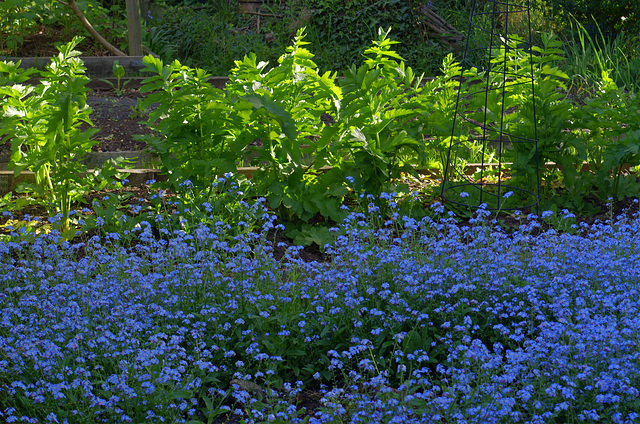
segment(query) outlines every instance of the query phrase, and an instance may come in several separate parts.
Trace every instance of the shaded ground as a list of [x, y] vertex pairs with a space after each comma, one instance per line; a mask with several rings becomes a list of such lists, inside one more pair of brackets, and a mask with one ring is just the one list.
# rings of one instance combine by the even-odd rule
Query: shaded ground
[[144, 97], [135, 90], [126, 90], [122, 96], [114, 96], [113, 91], [102, 91], [94, 90], [87, 97], [87, 101], [93, 110], [91, 117], [94, 127], [101, 130], [94, 136], [99, 143], [91, 150], [101, 152], [107, 152], [137, 150], [142, 150], [147, 147], [146, 143], [134, 139], [136, 135], [150, 134], [152, 131], [148, 129], [144, 123], [147, 116], [138, 109], [137, 102]]
[[[87, 103], [92, 109], [91, 119], [95, 128], [101, 129], [93, 138], [99, 142], [92, 150], [98, 152], [114, 152], [134, 150], [143, 150], [147, 147], [146, 143], [134, 139], [135, 135], [151, 134], [152, 131], [148, 129], [144, 123], [146, 115], [140, 112], [137, 103], [143, 96], [135, 90], [125, 88], [124, 93], [120, 96], [116, 96], [112, 90], [91, 90], [87, 96]], [[9, 142], [0, 143], [0, 154], [8, 154], [12, 151]]]
[[[5, 55], [11, 57], [41, 57], [57, 55], [58, 51], [55, 46], [55, 43], [63, 43], [70, 42], [75, 34], [76, 28], [65, 29], [62, 25], [58, 27], [52, 26], [39, 25], [36, 29], [29, 34], [25, 35], [22, 44], [18, 46], [15, 51], [9, 49], [1, 43], [0, 55]], [[76, 49], [82, 52], [86, 56], [111, 56], [112, 54], [101, 45], [82, 30], [83, 40]], [[118, 45], [118, 40], [114, 40], [107, 35], [109, 34], [102, 34], [107, 36], [112, 44]]]

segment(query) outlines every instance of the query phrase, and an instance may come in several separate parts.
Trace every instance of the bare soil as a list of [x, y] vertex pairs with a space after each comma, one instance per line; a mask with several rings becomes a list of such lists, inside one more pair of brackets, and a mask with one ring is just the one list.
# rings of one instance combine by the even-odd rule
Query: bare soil
[[92, 150], [98, 152], [112, 152], [138, 150], [143, 150], [147, 148], [147, 143], [134, 139], [138, 135], [152, 134], [152, 131], [145, 124], [148, 115], [140, 114], [136, 103], [144, 97], [136, 90], [125, 90], [124, 95], [118, 96], [112, 91], [105, 91], [93, 90], [87, 97], [87, 103], [92, 109], [91, 119], [95, 127], [100, 130], [94, 137], [99, 143]]
[[[138, 113], [137, 102], [144, 97], [135, 89], [125, 89], [123, 95], [117, 96], [113, 90], [91, 90], [87, 96], [87, 104], [93, 109], [90, 117], [94, 127], [100, 130], [93, 138], [99, 142], [91, 149], [96, 152], [115, 152], [137, 150], [144, 150], [148, 147], [145, 142], [136, 140], [135, 136], [153, 133], [145, 124], [147, 115]], [[9, 141], [4, 142], [0, 144], [0, 154], [10, 154], [12, 149]]]
[[[86, 56], [108, 56], [113, 55], [83, 30], [73, 27], [66, 29], [62, 25], [58, 26], [48, 26], [40, 25], [36, 30], [29, 34], [24, 36], [23, 44], [17, 47], [16, 51], [9, 50], [3, 43], [0, 43], [0, 56], [19, 57], [49, 57], [59, 54], [55, 46], [56, 43], [67, 43], [71, 41], [76, 34], [85, 37], [76, 48]], [[111, 43], [118, 47], [119, 41], [108, 37]]]

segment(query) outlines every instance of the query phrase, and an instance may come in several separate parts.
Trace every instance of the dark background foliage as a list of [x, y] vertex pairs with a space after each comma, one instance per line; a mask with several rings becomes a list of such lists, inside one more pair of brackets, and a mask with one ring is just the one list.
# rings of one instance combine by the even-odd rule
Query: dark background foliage
[[578, 21], [594, 32], [597, 31], [596, 24], [607, 34], [612, 35], [624, 30], [628, 32], [637, 31], [640, 18], [638, 0], [553, 0], [549, 2], [551, 7], [551, 13], [555, 19], [567, 20], [570, 16], [574, 16]]
[[[241, 59], [248, 52], [255, 52], [261, 60], [275, 61], [284, 51], [298, 28], [306, 25], [309, 50], [316, 54], [316, 61], [321, 71], [334, 70], [341, 72], [350, 65], [361, 63], [361, 54], [374, 37], [379, 27], [392, 28], [391, 38], [401, 42], [397, 49], [409, 66], [428, 75], [438, 74], [443, 57], [452, 51], [459, 57], [465, 47], [433, 32], [427, 25], [427, 9], [435, 13], [463, 34], [467, 32], [469, 16], [473, 2], [468, 0], [264, 0], [261, 9], [263, 16], [237, 13], [240, 4], [235, 0], [154, 0], [165, 9], [163, 14], [148, 20], [147, 39], [153, 50], [164, 56], [176, 57], [187, 64], [201, 66], [215, 74], [224, 75], [233, 67], [233, 61]], [[568, 35], [573, 17], [595, 35], [599, 26], [607, 35], [638, 28], [638, 15], [632, 6], [632, 0], [615, 2], [604, 0], [573, 1], [563, 0], [540, 1], [532, 0], [532, 22], [533, 38], [539, 37], [539, 32], [553, 30]], [[490, 2], [486, 0], [478, 0], [476, 8], [485, 8]], [[123, 0], [101, 0], [106, 6]], [[520, 24], [518, 30], [525, 31], [527, 26]]]
[[[392, 28], [391, 38], [400, 42], [396, 49], [410, 67], [429, 76], [439, 74], [443, 58], [452, 51], [459, 61], [465, 46], [431, 30], [428, 24], [430, 14], [435, 13], [460, 33], [466, 35], [473, 0], [262, 0], [260, 14], [240, 13], [242, 0], [140, 0], [143, 8], [145, 45], [166, 60], [179, 59], [183, 64], [200, 67], [215, 75], [227, 75], [235, 62], [251, 52], [256, 53], [259, 59], [274, 64], [291, 42], [297, 29], [306, 26], [306, 39], [321, 71], [332, 70], [342, 74], [349, 65], [362, 63], [362, 52], [370, 43], [379, 28]], [[531, 17], [534, 43], [540, 45], [540, 33], [553, 31], [559, 34], [568, 50], [575, 45], [575, 33], [580, 24], [596, 39], [600, 30], [610, 42], [617, 36], [622, 36], [628, 59], [638, 61], [632, 68], [640, 68], [640, 19], [635, 0], [531, 0], [532, 8]], [[8, 0], [1, 3], [0, 52], [10, 56], [20, 56], [20, 48], [34, 42], [33, 35], [43, 33], [43, 25], [49, 30], [47, 42], [70, 40], [73, 35], [88, 36], [73, 14], [59, 3], [40, 0]], [[126, 0], [76, 0], [98, 31], [120, 49], [127, 50]], [[79, 47], [82, 51], [96, 55], [103, 54], [88, 37]], [[516, 19], [510, 29], [526, 35], [526, 20]], [[477, 0], [476, 9], [484, 9], [494, 4], [488, 0]], [[471, 47], [482, 46], [483, 40], [470, 36]], [[48, 51], [36, 50], [35, 55], [47, 55]], [[58, 32], [63, 35], [63, 40], [56, 39]], [[512, 5], [527, 0], [513, 0]]]

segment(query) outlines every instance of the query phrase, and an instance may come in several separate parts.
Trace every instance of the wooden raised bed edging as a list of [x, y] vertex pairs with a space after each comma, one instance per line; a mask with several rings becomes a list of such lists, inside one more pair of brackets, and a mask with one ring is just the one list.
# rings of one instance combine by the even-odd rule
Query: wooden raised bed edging
[[[83, 61], [86, 68], [86, 74], [91, 80], [86, 86], [93, 89], [111, 89], [114, 87], [100, 80], [105, 79], [115, 84], [116, 80], [113, 75], [113, 64], [117, 61], [125, 70], [125, 75], [121, 82], [127, 82], [127, 88], [139, 88], [143, 80], [151, 75], [141, 72], [144, 68], [142, 60], [144, 56], [80, 56], [79, 59]], [[51, 62], [51, 57], [0, 57], [0, 61], [9, 61], [16, 62], [20, 61], [20, 68], [24, 69], [33, 68], [43, 71], [47, 65]], [[208, 81], [217, 88], [224, 88], [229, 78], [220, 76], [211, 76]], [[38, 76], [33, 76], [28, 83], [33, 84], [40, 79]]]
[[[91, 78], [108, 78], [113, 76], [113, 65], [116, 60], [125, 70], [125, 78], [140, 76], [143, 75], [139, 72], [143, 69], [142, 56], [82, 56], [78, 57], [83, 61], [86, 68], [86, 75]], [[35, 68], [42, 71], [51, 61], [51, 57], [9, 57], [2, 59], [6, 61], [21, 62], [20, 68]]]
[[[34, 172], [24, 171], [18, 175], [14, 175], [14, 171], [6, 170], [0, 170], [0, 196], [3, 196], [9, 192], [13, 192], [18, 184], [25, 182], [31, 183], [35, 182]], [[166, 176], [162, 175], [160, 169], [120, 169], [120, 172], [129, 174], [127, 186], [140, 186], [145, 185], [147, 181], [154, 179], [160, 181], [166, 180]], [[477, 172], [478, 168], [485, 167], [497, 168], [498, 164], [494, 163], [488, 164], [473, 163], [465, 165], [465, 175], [472, 175]], [[439, 169], [416, 169], [417, 174], [428, 176], [437, 179], [442, 179]], [[248, 178], [252, 178], [254, 173], [259, 169], [256, 167], [239, 167], [236, 173], [244, 175]], [[591, 172], [592, 164], [584, 163], [580, 172]], [[554, 168], [556, 164], [552, 162], [547, 162], [544, 167], [548, 169]], [[626, 163], [622, 168], [625, 172], [634, 166]], [[123, 152], [108, 153], [113, 156], [122, 155]], [[322, 167], [321, 171], [330, 169], [330, 167]], [[94, 166], [100, 164], [94, 161]], [[502, 164], [505, 166], [510, 164]]]
[[[152, 166], [159, 161], [157, 155], [144, 151], [119, 151], [115, 152], [90, 152], [82, 162], [87, 168], [95, 168], [100, 167], [107, 161], [111, 159], [116, 159], [120, 157], [133, 160], [132, 166], [136, 169], [144, 169], [152, 167]], [[10, 154], [0, 154], [0, 171], [12, 171], [8, 169], [10, 158]]]

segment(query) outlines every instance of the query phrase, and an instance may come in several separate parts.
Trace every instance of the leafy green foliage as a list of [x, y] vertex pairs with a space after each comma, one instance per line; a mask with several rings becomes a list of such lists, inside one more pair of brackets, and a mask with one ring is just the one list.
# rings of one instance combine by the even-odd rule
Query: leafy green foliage
[[[462, 174], [459, 163], [480, 153], [479, 159], [484, 163], [499, 162], [510, 162], [513, 180], [508, 184], [523, 189], [510, 198], [503, 199], [504, 192], [480, 200], [478, 190], [467, 191], [463, 185], [454, 191], [462, 196], [469, 195], [478, 204], [488, 202], [490, 208], [515, 207], [536, 202], [525, 192], [536, 193], [540, 165], [552, 160], [569, 174], [573, 164], [579, 161], [572, 149], [577, 145], [567, 132], [572, 106], [563, 96], [562, 90], [566, 90], [565, 81], [569, 78], [556, 67], [561, 58], [560, 42], [553, 36], [543, 35], [543, 47], [533, 46], [532, 54], [522, 47], [522, 39], [517, 36], [510, 37], [506, 49], [504, 45], [493, 51], [488, 71], [480, 71], [474, 68], [467, 70], [460, 87], [458, 109], [465, 119], [457, 119], [450, 157], [456, 174]], [[487, 182], [491, 172], [483, 172], [473, 178]], [[485, 191], [496, 187], [487, 184]], [[453, 179], [453, 188], [457, 182]]]
[[87, 168], [80, 162], [96, 143], [91, 137], [99, 130], [92, 128], [83, 131], [82, 124], [92, 125], [89, 117], [91, 110], [86, 103], [86, 84], [89, 80], [84, 73], [85, 69], [78, 52], [74, 49], [81, 39], [76, 37], [72, 42], [58, 48], [59, 53], [40, 75], [44, 80], [36, 87], [19, 84], [37, 71], [31, 70], [18, 70], [18, 64], [7, 62], [0, 63], [0, 90], [2, 113], [0, 124], [0, 134], [7, 136], [12, 144], [10, 167], [15, 169], [16, 175], [25, 169], [35, 172], [36, 184], [23, 184], [22, 189], [33, 193], [44, 202], [51, 216], [62, 213], [63, 229], [68, 228], [68, 218], [72, 202], [80, 200], [85, 193], [93, 187], [92, 177], [86, 175]]
[[260, 31], [255, 30], [257, 17], [236, 13], [237, 6], [230, 10], [226, 7], [218, 8], [209, 4], [197, 7], [169, 6], [163, 9], [162, 17], [156, 17], [146, 22], [147, 30], [144, 34], [146, 45], [166, 61], [177, 59], [185, 65], [201, 68], [214, 75], [226, 75], [234, 68], [236, 60], [241, 60], [246, 55], [252, 52], [257, 54], [262, 60], [274, 62], [285, 52], [285, 47], [290, 43], [292, 36], [286, 29], [286, 24], [282, 19], [262, 18]]
[[[543, 46], [532, 46], [533, 56], [519, 49], [511, 50], [513, 55], [504, 60], [504, 51], [493, 61], [499, 68], [504, 65], [511, 71], [515, 69], [524, 70], [532, 68], [535, 85], [531, 86], [529, 73], [520, 73], [519, 80], [513, 82], [518, 85], [518, 90], [509, 90], [505, 102], [509, 106], [518, 105], [518, 110], [508, 114], [505, 118], [507, 128], [513, 128], [516, 136], [527, 138], [537, 135], [537, 147], [531, 143], [513, 143], [513, 150], [506, 152], [513, 162], [512, 169], [516, 178], [531, 190], [535, 187], [536, 167], [547, 162], [554, 162], [563, 173], [565, 184], [574, 189], [577, 183], [579, 164], [586, 159], [586, 146], [569, 131], [572, 107], [563, 94], [567, 87], [568, 76], [557, 67], [562, 58], [561, 42], [552, 35], [543, 35]], [[549, 187], [554, 177], [553, 173], [542, 174], [542, 179], [547, 179], [545, 187]], [[536, 116], [536, 129], [534, 132], [533, 117]], [[535, 98], [535, 112], [533, 109]]]
[[24, 37], [36, 26], [38, 21], [45, 22], [50, 24], [54, 22], [51, 18], [51, 2], [44, 2], [40, 0], [7, 0], [0, 3], [0, 35], [0, 48], [3, 44], [14, 54], [24, 41]]
[[[638, 196], [638, 190], [635, 181], [635, 176], [629, 176], [629, 183], [625, 184], [621, 174], [624, 164], [640, 164], [640, 102], [636, 93], [630, 93], [620, 90], [605, 70], [598, 88], [597, 95], [587, 100], [583, 107], [574, 109], [575, 125], [584, 130], [580, 133], [589, 148], [591, 162], [598, 164], [595, 184], [599, 189], [599, 194], [602, 199], [612, 197], [616, 199], [622, 196]], [[624, 189], [620, 190], [622, 181]]]
[[[0, 49], [6, 48], [9, 54], [16, 55], [28, 36], [34, 35], [43, 26], [63, 31], [64, 41], [71, 40], [73, 36], [87, 33], [71, 9], [60, 2], [48, 0], [9, 0], [0, 2]], [[104, 7], [98, 0], [77, 0], [76, 3], [87, 19], [100, 34], [115, 44], [120, 44], [120, 48], [126, 48], [127, 32], [125, 10], [119, 5], [112, 5], [108, 8]], [[89, 47], [91, 40], [82, 41], [83, 48]]]
[[341, 85], [344, 95], [343, 103], [335, 128], [325, 134], [322, 141], [328, 146], [332, 142], [330, 149], [339, 161], [333, 165], [340, 168], [343, 174], [354, 177], [353, 188], [377, 197], [382, 191], [388, 189], [392, 180], [399, 179], [402, 172], [416, 175], [412, 164], [423, 164], [425, 152], [421, 137], [427, 112], [433, 108], [427, 101], [420, 86], [422, 77], [416, 77], [411, 68], [406, 67], [400, 56], [390, 47], [398, 43], [388, 39], [388, 32], [380, 30], [373, 46], [365, 51], [365, 64], [358, 68], [352, 66], [346, 73]]
[[174, 190], [179, 191], [179, 183], [189, 179], [196, 188], [203, 189], [209, 187], [215, 179], [217, 174], [234, 171], [242, 149], [235, 141], [238, 131], [242, 126], [239, 115], [234, 112], [234, 104], [223, 91], [212, 86], [206, 79], [210, 76], [200, 69], [192, 69], [182, 65], [177, 60], [165, 66], [162, 60], [149, 55], [143, 59], [145, 71], [153, 73], [150, 77], [144, 80], [141, 92], [149, 94], [140, 106], [146, 108], [157, 104], [156, 108], [150, 112], [148, 124], [158, 131], [158, 135], [144, 139], [155, 149], [162, 163], [162, 169], [169, 177], [169, 182]]
[[290, 218], [295, 216], [307, 222], [319, 213], [326, 218], [341, 220], [342, 214], [339, 209], [346, 191], [342, 181], [337, 181], [332, 173], [324, 174], [321, 168], [326, 165], [331, 165], [336, 161], [326, 150], [322, 136], [330, 127], [322, 121], [324, 115], [337, 116], [341, 106], [342, 93], [335, 81], [336, 75], [328, 72], [320, 75], [311, 53], [305, 47], [304, 30], [299, 30], [293, 44], [278, 61], [278, 65], [267, 71], [265, 62], [257, 63], [255, 55], [249, 55], [242, 61], [237, 61], [227, 88], [230, 94], [239, 99], [238, 106], [243, 118], [242, 144], [247, 147], [246, 152], [251, 165], [259, 166], [260, 170], [255, 176], [256, 188], [259, 193], [266, 193], [271, 207], [279, 210]]
[[[148, 140], [156, 149], [174, 190], [180, 192], [180, 182], [190, 180], [198, 190], [207, 190], [218, 175], [236, 170], [237, 165], [246, 162], [261, 167], [255, 176], [257, 193], [267, 194], [272, 208], [289, 211], [288, 216], [308, 220], [319, 212], [334, 219], [340, 219], [339, 206], [346, 190], [331, 184], [331, 179], [320, 174], [319, 168], [326, 164], [321, 152], [314, 150], [313, 139], [318, 138], [323, 124], [320, 119], [323, 114], [338, 110], [340, 93], [334, 82], [335, 75], [319, 75], [308, 51], [303, 48], [302, 32], [287, 54], [283, 55], [278, 66], [266, 72], [264, 63], [257, 63], [254, 54], [237, 63], [225, 92], [211, 86], [204, 71], [185, 67], [176, 61], [169, 65], [163, 65], [161, 60], [148, 57], [144, 60], [147, 69], [155, 74], [145, 81], [142, 91], [151, 92], [143, 106], [159, 103], [158, 108], [150, 114], [149, 123], [160, 132], [160, 136]], [[327, 199], [327, 191], [331, 191], [334, 199]], [[308, 164], [307, 159], [313, 156], [316, 162]]]
[[[304, 30], [299, 30], [293, 43], [271, 68], [252, 54], [237, 62], [225, 91], [214, 87], [205, 71], [147, 56], [143, 62], [151, 76], [144, 81], [142, 92], [149, 94], [139, 107], [151, 110], [148, 124], [158, 132], [147, 139], [159, 155], [171, 191], [179, 194], [178, 215], [220, 195], [215, 185], [219, 177], [247, 165], [258, 167], [247, 193], [267, 197], [269, 207], [286, 219], [288, 234], [302, 244], [314, 242], [322, 246], [333, 238], [324, 223], [341, 222], [345, 215], [342, 206], [349, 193], [368, 193], [374, 200], [361, 208], [387, 207], [375, 204], [383, 192], [408, 193], [408, 186], [399, 183], [407, 175], [417, 176], [415, 167], [443, 166], [451, 135], [451, 121], [460, 84], [466, 109], [478, 111], [474, 121], [481, 121], [485, 112], [492, 127], [501, 119], [506, 131], [518, 138], [533, 135], [533, 100], [535, 96], [537, 155], [533, 143], [514, 143], [503, 152], [516, 182], [532, 188], [536, 181], [536, 167], [546, 162], [556, 163], [556, 169], [542, 172], [545, 197], [556, 193], [559, 175], [574, 207], [596, 187], [600, 196], [635, 194], [631, 180], [622, 177], [623, 165], [638, 163], [638, 100], [636, 94], [622, 92], [605, 72], [597, 96], [587, 100], [583, 108], [574, 108], [566, 96], [568, 76], [558, 68], [563, 59], [560, 41], [553, 35], [542, 35], [543, 46], [533, 48], [533, 56], [516, 44], [492, 58], [496, 71], [488, 76], [471, 68], [459, 82], [460, 66], [450, 54], [442, 63], [442, 76], [426, 82], [404, 63], [387, 31], [379, 30], [378, 37], [365, 52], [363, 66], [351, 66], [339, 80], [336, 73], [320, 73], [304, 37]], [[0, 80], [4, 97], [2, 131], [13, 139], [12, 165], [18, 169], [34, 169], [38, 182], [29, 188], [52, 208], [50, 212], [68, 214], [71, 202], [79, 200], [91, 185], [79, 160], [91, 147], [93, 130], [79, 131], [80, 123], [90, 124], [83, 67], [72, 47], [66, 46], [44, 74], [45, 82], [37, 88], [20, 85], [35, 71], [21, 71], [16, 64], [2, 64]], [[478, 81], [495, 89], [482, 105], [470, 94]], [[100, 189], [114, 178], [122, 178], [113, 164], [96, 174]], [[457, 151], [463, 161], [472, 161], [485, 147], [471, 144], [468, 150]], [[501, 79], [496, 76], [503, 67], [511, 75], [504, 98], [499, 95]], [[470, 137], [464, 131], [479, 131], [476, 124], [456, 129], [455, 137]], [[117, 208], [105, 207], [101, 214], [115, 219], [124, 213]], [[594, 175], [579, 173], [585, 159], [595, 164]], [[535, 85], [528, 83], [532, 69]], [[198, 218], [209, 219], [204, 211]]]
[[[384, 30], [365, 52], [365, 64], [349, 68], [341, 81], [333, 73], [320, 73], [301, 31], [273, 69], [252, 54], [237, 62], [225, 91], [211, 87], [206, 72], [182, 66], [179, 62], [164, 66], [159, 59], [145, 58], [146, 67], [155, 75], [146, 80], [143, 91], [151, 93], [143, 106], [159, 105], [151, 115], [150, 124], [159, 131], [160, 137], [149, 140], [159, 154], [174, 191], [180, 192], [179, 184], [187, 178], [200, 190], [207, 190], [217, 176], [246, 164], [256, 166], [254, 193], [268, 197], [269, 206], [291, 223], [297, 220], [305, 225], [288, 224], [288, 233], [302, 243], [327, 241], [331, 238], [316, 219], [340, 222], [344, 215], [340, 208], [349, 191], [371, 194], [374, 199], [384, 192], [407, 192], [407, 186], [397, 184], [406, 174], [416, 177], [415, 166], [435, 165], [442, 169], [451, 135], [451, 124], [459, 85], [466, 110], [476, 111], [465, 125], [456, 128], [455, 137], [472, 141], [468, 148], [455, 152], [463, 162], [477, 160], [477, 155], [495, 155], [490, 146], [479, 145], [469, 135], [483, 130], [472, 122], [489, 121], [489, 131], [495, 131], [499, 123], [515, 140], [537, 137], [537, 144], [512, 142], [503, 152], [503, 162], [510, 162], [514, 183], [534, 193], [539, 171], [543, 181], [544, 197], [553, 194], [560, 175], [576, 206], [592, 189], [595, 177], [579, 172], [586, 159], [608, 168], [599, 174], [597, 186], [606, 190], [611, 169], [636, 158], [633, 132], [626, 138], [627, 127], [624, 121], [635, 122], [634, 108], [624, 116], [613, 106], [618, 99], [588, 100], [585, 110], [576, 109], [566, 97], [568, 76], [558, 68], [563, 59], [562, 43], [553, 35], [542, 34], [542, 47], [533, 46], [533, 56], [519, 46], [515, 36], [511, 47], [495, 53], [491, 75], [470, 68], [459, 83], [460, 67], [449, 54], [443, 62], [443, 76], [424, 83], [392, 48], [396, 44]], [[607, 148], [608, 142], [594, 138], [602, 128], [618, 128], [608, 137], [626, 142]], [[470, 95], [487, 83], [491, 89], [488, 97]], [[619, 124], [603, 126], [596, 116], [608, 117]], [[502, 97], [502, 70], [511, 75]], [[555, 168], [545, 172], [542, 163], [554, 162]], [[615, 85], [608, 91], [612, 97], [620, 92]], [[584, 130], [593, 127], [592, 136], [584, 138]], [[519, 201], [516, 195], [508, 201], [515, 205]], [[606, 114], [596, 108], [609, 108]]]
[[388, 32], [380, 31], [378, 40], [365, 53], [370, 56], [362, 67], [350, 69], [340, 87], [335, 83], [336, 75], [328, 72], [320, 74], [311, 54], [304, 46], [304, 31], [300, 30], [293, 44], [279, 60], [278, 66], [269, 69], [252, 54], [237, 62], [225, 91], [211, 87], [205, 71], [184, 67], [177, 61], [165, 66], [161, 60], [150, 57], [144, 59], [146, 69], [154, 74], [144, 82], [142, 91], [150, 93], [142, 107], [159, 104], [148, 121], [161, 135], [148, 140], [156, 148], [174, 190], [179, 191], [179, 183], [188, 178], [198, 189], [206, 189], [218, 174], [235, 170], [240, 164], [248, 163], [259, 168], [254, 177], [256, 192], [268, 197], [271, 208], [279, 210], [289, 219], [296, 218], [307, 222], [319, 214], [326, 219], [340, 221], [343, 216], [340, 207], [347, 192], [346, 177], [352, 177], [353, 188], [375, 194], [391, 188], [390, 183], [404, 172], [415, 173], [411, 164], [421, 164], [425, 155], [422, 133], [430, 105], [431, 91], [420, 89], [420, 81], [391, 48], [394, 42], [388, 39]]
[[320, 69], [336, 69], [347, 70], [352, 64], [360, 62], [360, 54], [376, 36], [378, 28], [393, 28], [394, 39], [402, 42], [397, 51], [412, 67], [434, 74], [443, 56], [450, 48], [442, 45], [434, 38], [430, 38], [423, 23], [426, 16], [423, 10], [427, 6], [421, 1], [386, 0], [378, 1], [358, 0], [347, 2], [331, 0], [314, 0], [295, 3], [287, 7], [300, 7], [313, 11], [308, 25], [314, 51], [322, 52], [319, 63]]
[[[234, 66], [234, 62], [253, 52], [264, 61], [274, 62], [283, 54], [299, 28], [306, 27], [311, 50], [317, 55], [315, 61], [322, 73], [329, 70], [343, 73], [350, 65], [361, 63], [361, 53], [376, 36], [378, 27], [392, 27], [395, 40], [403, 42], [399, 47], [399, 54], [415, 69], [435, 74], [442, 57], [452, 49], [428, 31], [424, 9], [427, 5], [417, 0], [406, 1], [394, 0], [359, 0], [347, 2], [329, 0], [263, 2], [261, 9], [265, 17], [239, 13], [229, 13], [229, 8], [223, 0], [209, 3], [203, 7], [193, 8], [182, 5], [169, 6], [161, 19], [150, 22], [149, 42], [154, 35], [154, 51], [170, 46], [173, 56], [186, 64], [203, 68], [215, 75], [226, 75]], [[437, 13], [444, 13], [450, 9], [444, 5]], [[462, 22], [468, 19], [467, 13]]]
[[[582, 107], [576, 107], [568, 97], [570, 77], [560, 69], [564, 56], [562, 42], [553, 34], [541, 34], [542, 46], [532, 46], [533, 55], [518, 46], [520, 39], [516, 36], [508, 49], [502, 48], [491, 61], [493, 69], [489, 75], [471, 70], [466, 80], [476, 79], [483, 88], [479, 96], [477, 86], [463, 83], [461, 90], [462, 107], [467, 111], [463, 131], [455, 133], [458, 140], [465, 140], [466, 134], [487, 132], [488, 139], [493, 140], [500, 128], [511, 137], [511, 143], [503, 146], [503, 162], [511, 162], [510, 169], [513, 178], [511, 185], [535, 192], [539, 173], [542, 183], [541, 198], [545, 208], [553, 208], [553, 202], [578, 211], [586, 207], [585, 199], [597, 189], [596, 195], [602, 198], [636, 195], [631, 176], [626, 180], [620, 176], [625, 164], [638, 164], [637, 146], [638, 110], [636, 94], [622, 91], [609, 76], [608, 72], [603, 72], [595, 96], [585, 99]], [[593, 173], [583, 172], [584, 161], [591, 163]], [[474, 124], [487, 120], [486, 130]], [[469, 157], [470, 153], [455, 151], [464, 158]], [[502, 77], [503, 72], [511, 77], [505, 82]], [[537, 142], [517, 142], [520, 140], [537, 140]], [[484, 87], [490, 88], [485, 99]], [[491, 147], [488, 143], [485, 147], [492, 154]], [[547, 163], [552, 163], [552, 168], [543, 167]], [[469, 144], [468, 151], [473, 152], [473, 145]], [[557, 189], [560, 182], [562, 186], [561, 194]], [[624, 188], [620, 194], [620, 180]], [[516, 195], [512, 200], [522, 201]], [[482, 143], [480, 138], [473, 143]]]
[[112, 72], [115, 79], [115, 83], [110, 80], [106, 79], [100, 80], [111, 86], [117, 96], [123, 96], [126, 85], [132, 80], [129, 79], [125, 81], [124, 78], [125, 74], [125, 70], [123, 66], [119, 64], [119, 61], [115, 60], [113, 64]]
[[603, 0], [550, 0], [549, 4], [556, 15], [561, 18], [567, 19], [571, 16], [575, 17], [584, 24], [590, 24], [594, 18], [598, 25], [607, 29], [608, 32], [619, 30], [635, 30], [640, 20], [637, 4], [634, 0], [620, 0], [615, 2]]

